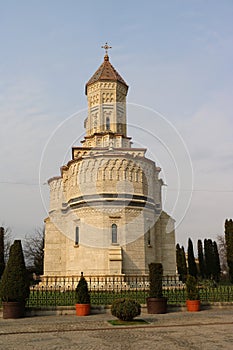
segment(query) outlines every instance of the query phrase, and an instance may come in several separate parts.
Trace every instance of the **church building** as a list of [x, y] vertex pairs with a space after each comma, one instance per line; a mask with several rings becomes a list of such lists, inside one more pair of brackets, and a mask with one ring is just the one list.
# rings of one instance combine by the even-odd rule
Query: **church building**
[[81, 145], [72, 148], [72, 159], [66, 164], [62, 166], [60, 176], [53, 177], [48, 181], [50, 188], [50, 200], [49, 217], [45, 219], [45, 236], [44, 277], [61, 276], [79, 276], [82, 270], [86, 276], [107, 275], [128, 275], [135, 274], [140, 275], [148, 273], [148, 264], [152, 262], [161, 262], [164, 270], [164, 275], [176, 275], [174, 220], [162, 210], [161, 188], [164, 182], [158, 177], [161, 170], [154, 161], [146, 157], [146, 148], [133, 148], [131, 139], [127, 134], [127, 115], [126, 104], [128, 85], [110, 62], [108, 52], [109, 47], [106, 43], [104, 47], [106, 51], [103, 62], [86, 84], [85, 89], [88, 106], [87, 118], [84, 122], [86, 133]]

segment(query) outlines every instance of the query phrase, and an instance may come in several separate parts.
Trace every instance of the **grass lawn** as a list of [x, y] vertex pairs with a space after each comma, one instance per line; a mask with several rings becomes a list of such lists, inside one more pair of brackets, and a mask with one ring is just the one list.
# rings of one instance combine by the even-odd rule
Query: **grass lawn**
[[117, 319], [115, 320], [110, 320], [108, 321], [111, 325], [116, 326], [129, 326], [146, 325], [150, 323], [142, 319], [137, 319], [130, 321], [124, 321]]

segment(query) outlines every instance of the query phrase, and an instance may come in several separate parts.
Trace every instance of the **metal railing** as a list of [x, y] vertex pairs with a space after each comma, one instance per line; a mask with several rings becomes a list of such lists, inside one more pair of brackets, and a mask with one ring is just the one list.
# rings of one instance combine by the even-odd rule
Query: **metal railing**
[[[92, 305], [111, 305], [115, 299], [126, 297], [136, 300], [141, 304], [146, 304], [146, 299], [149, 294], [149, 280], [148, 275], [131, 275], [125, 276], [121, 275], [119, 276], [85, 276], [91, 296], [91, 301]], [[27, 306], [32, 307], [40, 307], [73, 306], [75, 303], [75, 289], [78, 283], [80, 277], [76, 276], [66, 277], [57, 276], [59, 277], [52, 277], [43, 278], [42, 282], [31, 287], [31, 291]], [[185, 290], [185, 285], [179, 281], [178, 276], [163, 276], [163, 295], [168, 298], [168, 304], [184, 304], [186, 299]], [[220, 285], [211, 287], [199, 286], [201, 302], [233, 302], [233, 285], [223, 286]]]

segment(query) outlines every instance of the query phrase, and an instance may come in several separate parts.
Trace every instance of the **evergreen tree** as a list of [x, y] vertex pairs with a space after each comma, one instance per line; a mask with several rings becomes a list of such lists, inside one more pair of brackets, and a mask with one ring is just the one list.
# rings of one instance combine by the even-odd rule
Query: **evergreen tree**
[[213, 248], [213, 244], [211, 239], [205, 239], [204, 242], [205, 259], [206, 271], [206, 277], [210, 279], [211, 278], [213, 277], [213, 267], [214, 263]]
[[0, 280], [5, 268], [5, 264], [4, 249], [4, 228], [2, 227], [0, 227]]
[[194, 255], [193, 246], [192, 240], [189, 237], [188, 244], [188, 265], [189, 275], [191, 275], [195, 277], [197, 277], [197, 268]]
[[209, 278], [216, 280], [214, 281], [219, 281], [221, 271], [219, 254], [218, 251], [217, 245], [215, 241], [214, 242], [210, 239], [205, 239], [204, 244], [205, 257], [206, 269], [206, 277]]
[[214, 267], [213, 276], [215, 281], [218, 282], [219, 282], [221, 271], [220, 260], [218, 250], [217, 244], [214, 240], [213, 244], [213, 248], [214, 262]]
[[199, 273], [201, 278], [205, 278], [205, 264], [203, 250], [202, 242], [199, 238], [198, 243], [198, 252], [199, 268]]
[[229, 269], [229, 277], [232, 284], [233, 282], [233, 223], [232, 219], [225, 221], [225, 236], [227, 252], [227, 261]]
[[179, 275], [179, 280], [183, 282], [183, 284], [186, 280], [187, 272], [187, 266], [185, 254], [184, 247], [182, 246], [181, 248], [179, 244], [177, 244], [176, 247], [176, 255], [177, 267], [177, 271]]
[[0, 298], [4, 301], [13, 301], [24, 302], [29, 296], [30, 291], [29, 286], [29, 281], [24, 259], [21, 242], [20, 240], [15, 240], [13, 244], [10, 249], [9, 259], [1, 279], [0, 286]]
[[187, 275], [188, 273], [187, 264], [185, 251], [183, 245], [181, 248], [181, 264], [182, 268], [181, 272], [182, 278], [182, 282], [185, 283], [186, 281]]
[[149, 292], [149, 297], [154, 298], [162, 298], [163, 296], [162, 282], [163, 276], [163, 267], [161, 263], [150, 263], [149, 266], [149, 285], [150, 283]]
[[90, 304], [90, 294], [88, 290], [88, 285], [86, 280], [84, 276], [83, 277], [83, 272], [81, 272], [81, 277], [76, 288], [76, 303], [79, 304]]
[[179, 244], [177, 242], [176, 249], [176, 259], [177, 271], [179, 275], [179, 280], [182, 281], [182, 258], [181, 253], [182, 255], [181, 249]]

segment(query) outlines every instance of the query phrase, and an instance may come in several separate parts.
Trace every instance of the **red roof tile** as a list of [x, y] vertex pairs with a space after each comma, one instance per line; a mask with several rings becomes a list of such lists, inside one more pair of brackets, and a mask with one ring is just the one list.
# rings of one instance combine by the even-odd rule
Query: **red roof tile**
[[90, 85], [99, 81], [117, 81], [123, 84], [127, 87], [129, 87], [128, 86], [124, 80], [116, 70], [111, 64], [109, 61], [109, 56], [106, 54], [104, 58], [104, 61], [94, 74], [87, 83], [86, 86], [86, 94], [87, 92], [87, 87]]

